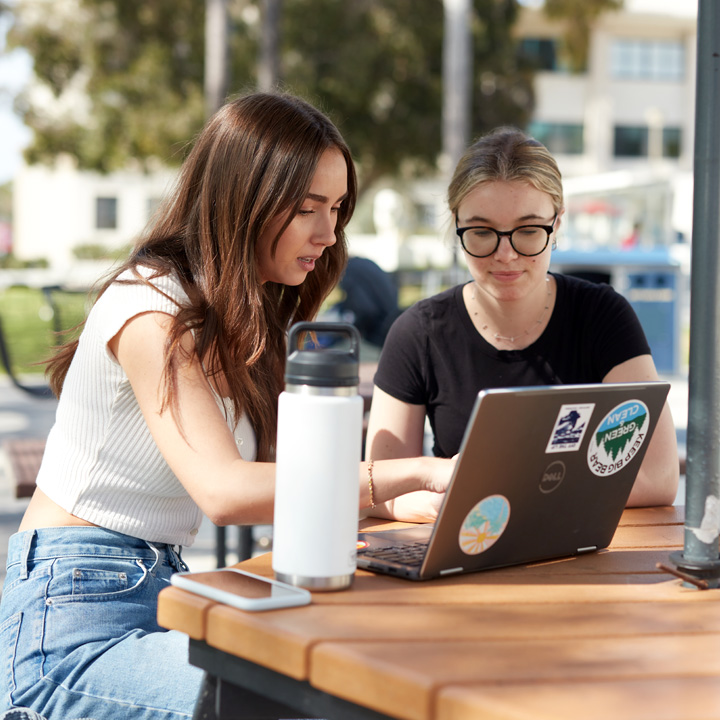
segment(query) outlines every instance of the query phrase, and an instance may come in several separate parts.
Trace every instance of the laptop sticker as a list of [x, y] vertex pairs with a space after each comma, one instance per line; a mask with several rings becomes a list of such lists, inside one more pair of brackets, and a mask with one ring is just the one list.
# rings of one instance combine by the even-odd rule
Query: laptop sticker
[[486, 497], [475, 505], [468, 514], [461, 526], [459, 537], [459, 547], [466, 555], [477, 555], [485, 551], [497, 541], [505, 530], [508, 524], [510, 513], [510, 503], [504, 496], [497, 494]]
[[588, 449], [588, 464], [592, 472], [599, 477], [607, 477], [617, 472], [627, 465], [642, 446], [647, 435], [643, 430], [648, 424], [648, 410], [645, 404], [638, 400], [631, 400], [618, 405], [606, 415], [593, 434]]
[[589, 402], [588, 404], [566, 404], [561, 406], [546, 449], [546, 453], [570, 452], [578, 450], [581, 444], [595, 405]]

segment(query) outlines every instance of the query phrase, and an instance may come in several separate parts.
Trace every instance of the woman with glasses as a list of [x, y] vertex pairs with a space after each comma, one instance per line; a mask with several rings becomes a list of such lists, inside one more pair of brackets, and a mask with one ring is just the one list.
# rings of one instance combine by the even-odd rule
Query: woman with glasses
[[[366, 446], [368, 458], [379, 459], [417, 456], [422, 452], [426, 415], [433, 431], [435, 456], [451, 457], [457, 453], [479, 389], [492, 387], [657, 380], [658, 376], [641, 326], [630, 304], [609, 286], [549, 272], [550, 260], [564, 212], [562, 181], [556, 162], [543, 145], [514, 128], [499, 128], [474, 143], [460, 160], [449, 187], [448, 202], [472, 280], [417, 303], [398, 318], [387, 337], [377, 371]], [[675, 431], [669, 409], [666, 405], [631, 494], [628, 505], [670, 505], [676, 497], [679, 469]], [[420, 492], [398, 497], [373, 513], [405, 520], [418, 520], [432, 513], [442, 499]]]

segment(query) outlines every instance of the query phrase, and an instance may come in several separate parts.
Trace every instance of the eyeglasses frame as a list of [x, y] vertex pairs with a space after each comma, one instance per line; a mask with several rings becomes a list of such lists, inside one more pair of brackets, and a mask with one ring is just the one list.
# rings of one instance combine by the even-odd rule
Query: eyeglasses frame
[[[517, 254], [526, 257], [534, 257], [544, 252], [549, 243], [550, 236], [554, 231], [554, 226], [557, 220], [558, 214], [556, 212], [551, 225], [543, 225], [531, 224], [519, 226], [509, 231], [500, 231], [490, 226], [478, 226], [476, 225], [459, 228], [457, 214], [455, 218], [456, 234], [458, 235], [463, 250], [473, 257], [478, 258], [484, 258], [489, 257], [495, 253], [499, 248], [502, 237], [507, 237], [512, 248]], [[512, 236], [516, 231], [527, 227], [538, 228], [545, 230], [547, 234], [546, 242], [542, 249], [536, 253], [528, 254], [522, 252], [517, 249], [513, 243]], [[469, 251], [464, 244], [463, 236], [465, 232], [473, 229], [482, 229], [489, 230], [495, 233], [497, 237], [497, 243], [493, 250], [489, 253], [482, 255], [477, 255]]]

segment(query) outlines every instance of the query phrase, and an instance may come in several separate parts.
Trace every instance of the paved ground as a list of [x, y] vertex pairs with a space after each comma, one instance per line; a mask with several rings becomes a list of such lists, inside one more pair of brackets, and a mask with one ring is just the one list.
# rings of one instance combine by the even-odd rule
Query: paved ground
[[[4, 577], [8, 536], [16, 531], [28, 500], [19, 500], [14, 497], [14, 482], [8, 461], [1, 448], [3, 440], [15, 437], [45, 437], [53, 423], [56, 405], [55, 400], [35, 398], [14, 387], [5, 376], [0, 376], [0, 585]], [[206, 518], [193, 546], [184, 550], [183, 555], [189, 566], [194, 570], [208, 569], [216, 566], [215, 553], [216, 529]], [[672, 384], [670, 402], [680, 442], [684, 446], [687, 426], [687, 380], [683, 377], [668, 378]], [[228, 528], [226, 535], [228, 548], [227, 563], [236, 562], [235, 550], [238, 539], [237, 528]], [[256, 536], [260, 541], [267, 534], [268, 528], [256, 528]], [[684, 484], [681, 485], [676, 502], [684, 505]]]

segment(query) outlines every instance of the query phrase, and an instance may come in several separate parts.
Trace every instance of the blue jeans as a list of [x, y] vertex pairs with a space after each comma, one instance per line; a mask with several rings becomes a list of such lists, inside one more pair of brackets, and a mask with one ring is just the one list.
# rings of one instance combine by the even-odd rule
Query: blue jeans
[[157, 597], [175, 571], [188, 569], [172, 546], [147, 542], [119, 533], [95, 527], [64, 527], [21, 532], [11, 536], [8, 550], [7, 573], [0, 603], [0, 710], [14, 706], [29, 708], [52, 720], [91, 718], [95, 720], [178, 720], [191, 718], [202, 681], [203, 671], [188, 664], [188, 640], [184, 634], [165, 630], [157, 624]]

